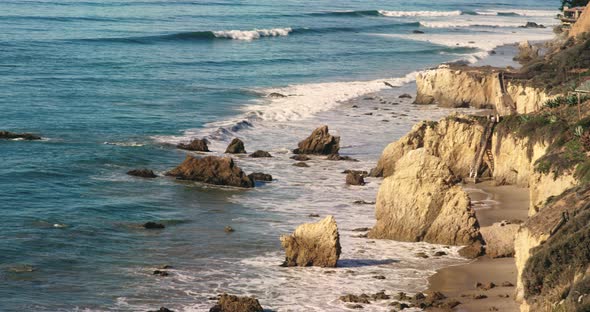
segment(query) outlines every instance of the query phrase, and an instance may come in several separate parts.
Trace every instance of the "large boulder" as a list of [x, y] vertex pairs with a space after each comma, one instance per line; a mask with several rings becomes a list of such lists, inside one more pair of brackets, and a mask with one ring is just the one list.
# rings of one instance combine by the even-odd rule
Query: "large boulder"
[[369, 233], [369, 237], [413, 242], [424, 241], [432, 243], [456, 245], [469, 245], [479, 242], [480, 238], [478, 223], [468, 195], [457, 183], [457, 179], [439, 157], [430, 155], [425, 149], [421, 148], [407, 153], [398, 161], [395, 172], [392, 176], [385, 178], [378, 192], [376, 206], [376, 225]]
[[330, 135], [329, 132], [328, 126], [325, 125], [316, 129], [315, 129], [309, 137], [299, 143], [297, 149], [293, 150], [293, 154], [308, 154], [327, 155], [338, 154], [340, 146], [340, 137]]
[[30, 133], [15, 133], [7, 131], [0, 131], [0, 139], [20, 139], [29, 141], [34, 140], [41, 140], [41, 137]]
[[177, 148], [191, 151], [208, 152], [209, 152], [208, 145], [208, 141], [205, 139], [193, 139], [189, 144], [181, 143], [177, 144]]
[[482, 237], [485, 242], [486, 246], [485, 250], [487, 255], [493, 258], [508, 257], [512, 257], [514, 254], [514, 240], [520, 226], [517, 224], [510, 224], [504, 221], [505, 222], [499, 222], [487, 227], [481, 227], [480, 230]]
[[281, 246], [285, 249], [286, 255], [284, 266], [307, 266], [336, 267], [341, 251], [339, 236], [337, 225], [333, 216], [329, 216], [324, 219], [316, 223], [308, 223], [298, 226], [293, 234], [281, 236]]
[[213, 312], [262, 312], [263, 310], [258, 300], [253, 297], [241, 297], [225, 294], [219, 296], [217, 304], [208, 311]]
[[234, 154], [245, 154], [246, 152], [245, 147], [243, 141], [237, 138], [234, 138], [230, 144], [228, 146], [225, 152], [225, 153]]
[[180, 179], [196, 181], [211, 184], [250, 188], [254, 186], [254, 181], [247, 176], [234, 162], [232, 158], [211, 156], [199, 158], [188, 155], [181, 165], [166, 173], [166, 175], [176, 177]]
[[518, 46], [519, 50], [518, 55], [514, 57], [514, 60], [521, 62], [527, 62], [539, 57], [539, 48], [535, 46], [534, 46], [527, 41], [521, 41]]

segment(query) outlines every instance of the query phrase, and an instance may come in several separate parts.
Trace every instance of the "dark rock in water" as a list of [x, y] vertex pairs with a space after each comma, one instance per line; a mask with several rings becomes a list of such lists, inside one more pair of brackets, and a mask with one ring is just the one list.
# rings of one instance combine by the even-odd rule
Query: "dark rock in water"
[[374, 202], [369, 202], [362, 200], [356, 200], [358, 201], [354, 201], [353, 204], [362, 205], [373, 205], [376, 203]]
[[166, 173], [166, 175], [176, 177], [179, 179], [196, 181], [216, 185], [223, 185], [248, 188], [254, 187], [254, 183], [234, 162], [232, 158], [226, 157], [222, 157], [210, 156], [202, 158], [198, 158], [188, 155], [182, 164], [176, 168]]
[[146, 229], [164, 229], [165, 227], [164, 225], [159, 223], [153, 222], [148, 222], [142, 225]]
[[[390, 296], [385, 294], [385, 292], [383, 291], [381, 291], [379, 292], [370, 296], [374, 300], [386, 300], [390, 299]], [[385, 279], [385, 277], [383, 276], [377, 276], [383, 278], [377, 278], [380, 279]]]
[[0, 131], [0, 139], [20, 139], [29, 141], [34, 140], [41, 140], [41, 137], [30, 133], [14, 133], [6, 131]]
[[246, 152], [244, 144], [240, 139], [236, 138], [234, 138], [228, 146], [225, 152], [225, 153], [234, 154], [245, 154]]
[[345, 174], [349, 174], [350, 173], [361, 175], [361, 176], [365, 177], [369, 174], [368, 173], [367, 171], [357, 170], [345, 170], [341, 173]]
[[358, 232], [366, 232], [370, 230], [370, 228], [364, 227], [362, 228], [356, 228], [351, 231]]
[[409, 308], [409, 305], [405, 303], [401, 303], [396, 301], [391, 303], [388, 305], [395, 308], [395, 309], [400, 311], [405, 309]]
[[162, 265], [157, 268], [163, 270], [167, 269], [171, 269], [174, 268], [170, 265]]
[[358, 304], [350, 304], [346, 305], [347, 308], [352, 309], [364, 309], [364, 307], [362, 305]]
[[494, 50], [493, 50], [488, 53], [491, 55], [495, 55], [498, 53]]
[[403, 94], [398, 97], [401, 99], [405, 99], [403, 98], [411, 99], [412, 97], [411, 95], [406, 93], [407, 94]]
[[128, 171], [127, 174], [133, 176], [147, 178], [155, 178], [158, 176], [151, 170], [147, 169], [143, 168], [145, 169], [137, 169]]
[[394, 88], [396, 88], [396, 86], [395, 86], [390, 83], [385, 81], [384, 84], [389, 87]]
[[511, 283], [512, 282], [506, 281], [502, 283], [501, 286], [504, 287], [512, 287], [515, 285]]
[[328, 126], [323, 126], [314, 130], [310, 136], [298, 144], [298, 148], [293, 151], [294, 154], [312, 154], [325, 155], [338, 154], [340, 146], [340, 137], [333, 136], [329, 134]]
[[8, 268], [8, 271], [14, 273], [28, 273], [36, 271], [36, 268], [31, 265], [27, 265], [26, 264], [22, 265], [15, 265]]
[[415, 254], [416, 257], [425, 258], [425, 259], [430, 257], [425, 253], [423, 252], [419, 252]]
[[358, 108], [358, 105], [353, 105], [350, 107], [354, 108]]
[[294, 166], [299, 167], [303, 167], [305, 168], [310, 166], [307, 163], [303, 162], [299, 162], [294, 164], [292, 165]]
[[205, 152], [209, 152], [208, 145], [209, 142], [205, 139], [193, 139], [189, 144], [181, 143], [177, 144], [177, 148], [185, 150], [194, 151]]
[[174, 311], [164, 307], [160, 307], [160, 309], [156, 310], [151, 310], [147, 312], [174, 312]]
[[544, 25], [538, 24], [534, 22], [527, 22], [524, 26], [520, 26], [520, 28], [547, 28]]
[[169, 276], [169, 273], [166, 271], [160, 270], [156, 270], [151, 274], [160, 276], [164, 277]]
[[418, 30], [413, 30], [413, 33], [416, 34], [423, 34], [426, 32]]
[[369, 298], [371, 298], [367, 295], [365, 294], [357, 295], [349, 294], [347, 295], [341, 296], [339, 299], [344, 302], [359, 303], [370, 304]]
[[295, 155], [289, 158], [297, 161], [306, 161], [311, 160], [311, 158], [305, 155]]
[[224, 229], [224, 230], [226, 233], [230, 233], [236, 231], [230, 226], [226, 226]]
[[371, 112], [367, 112], [369, 113], [364, 113], [363, 115], [371, 116], [374, 114]]
[[410, 299], [410, 298], [407, 294], [403, 292], [400, 292], [394, 297], [398, 300], [405, 301]]
[[272, 175], [259, 172], [255, 172], [248, 175], [249, 178], [254, 181], [269, 182], [271, 182], [273, 179]]
[[308, 217], [314, 218], [318, 218], [321, 216], [318, 214], [309, 214]]
[[280, 93], [273, 92], [268, 95], [268, 97], [275, 98], [286, 98], [287, 96]]
[[338, 154], [330, 154], [326, 159], [326, 160], [337, 161], [351, 161], [358, 162], [358, 160], [350, 157], [348, 156], [342, 156]]
[[360, 186], [365, 185], [365, 182], [363, 176], [358, 174], [352, 173], [348, 173], [346, 177], [346, 184], [351, 185], [356, 185]]
[[447, 253], [443, 251], [438, 251], [436, 252], [435, 252], [434, 256], [438, 257], [447, 255]]
[[424, 294], [419, 292], [413, 297], [413, 300], [422, 300], [426, 298]]
[[256, 158], [266, 158], [271, 157], [273, 156], [269, 153], [265, 151], [261, 150], [258, 150], [253, 153], [249, 155], [249, 157]]
[[240, 297], [232, 295], [224, 294], [219, 296], [217, 304], [208, 311], [213, 312], [263, 312], [263, 309], [260, 304], [258, 300], [253, 297]]
[[[377, 275], [379, 276], [373, 276], [374, 279], [383, 280], [387, 279], [386, 278], [386, 277], [382, 275]], [[389, 299], [389, 295], [388, 298], [386, 299]]]

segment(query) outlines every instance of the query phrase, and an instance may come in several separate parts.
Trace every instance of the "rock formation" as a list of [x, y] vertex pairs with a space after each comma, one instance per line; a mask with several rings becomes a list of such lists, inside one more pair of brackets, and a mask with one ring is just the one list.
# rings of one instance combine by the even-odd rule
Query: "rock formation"
[[254, 187], [254, 183], [234, 162], [232, 158], [211, 156], [200, 158], [196, 158], [188, 154], [183, 163], [174, 169], [166, 173], [166, 175], [176, 177], [180, 179], [196, 181], [211, 184], [250, 188], [248, 187]]
[[518, 49], [518, 53], [514, 58], [514, 60], [524, 64], [525, 63], [530, 61], [539, 57], [539, 48], [530, 44], [528, 41], [523, 41], [519, 43]]
[[181, 143], [177, 144], [177, 148], [185, 150], [194, 151], [205, 152], [209, 152], [208, 145], [208, 141], [205, 139], [193, 139], [189, 144]]
[[225, 294], [219, 296], [217, 304], [208, 311], [213, 312], [262, 312], [264, 311], [258, 300], [253, 297], [241, 297]]
[[240, 139], [236, 138], [234, 138], [228, 146], [225, 152], [225, 153], [234, 154], [245, 154], [246, 152], [244, 144]]
[[346, 176], [346, 184], [349, 185], [353, 185], [360, 186], [365, 185], [365, 181], [364, 180], [363, 175], [353, 172], [349, 172]]
[[435, 69], [425, 71], [417, 75], [417, 95], [415, 103], [420, 104], [437, 104], [443, 107], [458, 107], [495, 108], [500, 115], [509, 115], [515, 112], [520, 113], [529, 113], [539, 111], [545, 102], [552, 97], [542, 90], [507, 79], [501, 70], [489, 68], [478, 68], [459, 66], [452, 67], [445, 65]]
[[440, 158], [431, 155], [424, 149], [418, 149], [407, 153], [397, 162], [394, 174], [384, 179], [377, 196], [376, 211], [377, 223], [369, 233], [370, 238], [381, 238], [415, 242], [420, 241], [443, 244], [462, 245], [469, 245], [479, 241], [480, 237], [478, 223], [469, 198], [465, 191], [456, 184], [456, 178]]
[[587, 249], [590, 244], [590, 205], [590, 187], [573, 188], [550, 200], [545, 207], [523, 224], [515, 239], [515, 255], [518, 274], [517, 279], [517, 300], [521, 301], [521, 311], [583, 311], [590, 306], [589, 286], [590, 280], [590, 254]]
[[375, 169], [372, 170], [371, 176], [381, 176], [386, 177], [392, 175], [395, 170], [395, 163], [402, 157], [410, 151], [420, 148], [424, 148], [429, 154], [439, 157], [444, 160], [454, 174], [460, 177], [467, 177], [469, 174], [471, 163], [475, 156], [476, 150], [484, 130], [484, 128], [477, 117], [461, 115], [447, 117], [438, 122], [427, 121], [423, 121], [415, 125], [409, 133], [397, 141], [390, 144], [385, 148], [381, 156]]
[[133, 176], [147, 178], [155, 178], [158, 176], [151, 170], [147, 169], [143, 168], [145, 169], [136, 169], [128, 171], [127, 174]]
[[328, 126], [323, 126], [314, 130], [310, 136], [298, 144], [298, 148], [292, 151], [295, 154], [312, 154], [325, 155], [338, 154], [340, 146], [340, 137], [333, 136], [329, 134]]
[[283, 266], [307, 266], [336, 267], [341, 251], [339, 236], [337, 225], [333, 216], [329, 216], [324, 219], [316, 223], [308, 223], [298, 226], [293, 234], [281, 236], [281, 244], [286, 253], [286, 259]]
[[253, 153], [249, 155], [249, 157], [256, 158], [269, 158], [273, 156], [268, 152], [262, 150], [258, 150]]
[[254, 181], [269, 182], [273, 180], [273, 179], [272, 175], [259, 172], [255, 172], [248, 175], [249, 178]]
[[38, 136], [30, 133], [16, 133], [5, 131], [0, 131], [0, 139], [20, 139], [29, 141], [34, 140], [41, 140], [41, 137]]
[[512, 257], [514, 254], [514, 240], [517, 232], [520, 227], [520, 224], [512, 224], [505, 222], [501, 222], [485, 227], [481, 227], [480, 230], [482, 237], [485, 242], [486, 255], [493, 258], [508, 257]]

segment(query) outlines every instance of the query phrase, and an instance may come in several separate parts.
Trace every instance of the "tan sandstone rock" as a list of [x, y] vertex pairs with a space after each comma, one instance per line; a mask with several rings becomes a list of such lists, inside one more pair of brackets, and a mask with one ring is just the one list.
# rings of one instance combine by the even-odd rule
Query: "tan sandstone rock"
[[329, 216], [324, 219], [315, 223], [308, 223], [298, 226], [292, 235], [284, 235], [280, 238], [282, 247], [285, 249], [286, 255], [284, 266], [307, 266], [336, 267], [341, 251], [339, 236], [337, 225], [333, 216]]
[[578, 20], [572, 27], [568, 35], [570, 38], [574, 38], [584, 33], [590, 32], [590, 2]]
[[314, 130], [310, 136], [298, 144], [298, 148], [293, 151], [293, 153], [298, 154], [310, 154], [327, 155], [338, 154], [340, 146], [339, 144], [340, 140], [340, 137], [330, 135], [329, 132], [328, 126], [325, 125]]
[[520, 227], [518, 224], [510, 224], [506, 222], [499, 222], [489, 226], [480, 228], [481, 235], [486, 245], [486, 254], [492, 258], [511, 257], [514, 255], [514, 240], [517, 232]]
[[217, 304], [208, 311], [213, 312], [262, 312], [263, 309], [258, 300], [253, 297], [241, 297], [225, 294], [219, 296]]
[[467, 194], [460, 186], [456, 185], [456, 178], [440, 158], [431, 155], [424, 149], [417, 149], [406, 154], [396, 163], [396, 170], [394, 174], [384, 179], [377, 196], [376, 211], [377, 224], [369, 233], [369, 237], [407, 241], [424, 241], [433, 243], [459, 245], [468, 245], [480, 240], [479, 226]]
[[223, 185], [249, 188], [254, 187], [254, 183], [234, 162], [232, 158], [211, 156], [198, 158], [188, 155], [182, 163], [174, 169], [166, 173], [167, 176], [173, 176], [185, 180], [189, 180], [218, 185]]

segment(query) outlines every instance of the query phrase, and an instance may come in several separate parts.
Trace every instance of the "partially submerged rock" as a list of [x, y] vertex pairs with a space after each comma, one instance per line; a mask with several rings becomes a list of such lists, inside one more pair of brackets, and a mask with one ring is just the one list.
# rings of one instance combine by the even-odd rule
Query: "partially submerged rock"
[[20, 139], [29, 141], [34, 140], [41, 140], [41, 137], [30, 133], [15, 133], [7, 131], [0, 131], [0, 139]]
[[211, 312], [263, 312], [263, 309], [258, 300], [253, 297], [241, 297], [225, 294], [220, 295], [216, 305], [209, 310]]
[[338, 154], [330, 154], [326, 159], [326, 160], [337, 161], [351, 161], [358, 162], [358, 160], [350, 157], [348, 156], [342, 156]]
[[304, 161], [312, 160], [311, 159], [311, 158], [306, 155], [295, 155], [289, 158], [297, 161], [305, 162]]
[[226, 149], [225, 153], [234, 154], [245, 154], [246, 152], [245, 147], [243, 141], [237, 138], [234, 138], [231, 142]]
[[303, 162], [296, 162], [298, 163], [294, 163], [293, 166], [306, 168], [310, 166], [307, 163]]
[[165, 227], [165, 225], [159, 223], [153, 222], [149, 221], [151, 222], [147, 222], [142, 226], [146, 229], [164, 229]]
[[211, 156], [199, 158], [188, 155], [182, 164], [176, 168], [166, 173], [166, 175], [176, 177], [179, 179], [195, 181], [217, 185], [223, 185], [248, 188], [254, 187], [254, 183], [234, 162], [232, 158]]
[[272, 175], [259, 172], [255, 172], [248, 175], [249, 178], [254, 181], [269, 182], [271, 182], [273, 179]]
[[256, 158], [269, 158], [273, 156], [268, 152], [262, 150], [258, 150], [253, 153], [249, 155], [249, 157]]
[[185, 150], [194, 151], [205, 152], [209, 152], [208, 145], [208, 141], [205, 139], [193, 139], [189, 144], [181, 143], [177, 144], [177, 148]]
[[298, 226], [293, 234], [280, 236], [281, 244], [286, 253], [286, 259], [282, 266], [307, 266], [336, 267], [341, 251], [339, 236], [337, 225], [333, 216], [329, 216], [324, 219], [315, 223], [308, 223]]
[[340, 137], [333, 136], [329, 134], [328, 126], [323, 126], [314, 130], [310, 136], [298, 144], [298, 148], [293, 151], [294, 154], [312, 154], [325, 155], [338, 154], [340, 146]]
[[414, 242], [419, 241], [424, 241], [432, 243], [458, 245], [470, 245], [480, 240], [479, 225], [467, 194], [457, 183], [457, 179], [440, 158], [428, 154], [425, 149], [418, 149], [409, 152], [398, 161], [395, 173], [391, 176], [384, 179], [377, 196], [376, 211], [377, 222], [369, 234], [369, 238], [380, 238]]
[[411, 95], [406, 93], [407, 94], [403, 94], [398, 97], [401, 99], [412, 99], [412, 96]]
[[128, 171], [127, 174], [133, 176], [147, 178], [155, 178], [158, 176], [151, 170], [147, 169], [143, 168], [145, 169], [136, 169]]
[[346, 184], [349, 185], [353, 185], [360, 186], [365, 185], [365, 182], [363, 176], [357, 173], [351, 173], [348, 173], [346, 177]]

